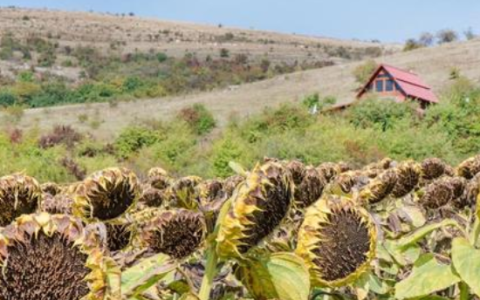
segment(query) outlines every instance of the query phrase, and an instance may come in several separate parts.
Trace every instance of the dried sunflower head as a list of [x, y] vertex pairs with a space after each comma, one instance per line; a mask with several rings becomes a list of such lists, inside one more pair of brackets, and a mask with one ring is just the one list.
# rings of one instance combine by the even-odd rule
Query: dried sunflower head
[[61, 193], [54, 196], [49, 195], [51, 194], [46, 194], [46, 195], [41, 203], [40, 208], [40, 212], [46, 212], [52, 214], [63, 214], [70, 215], [72, 214], [73, 196], [66, 194]]
[[163, 169], [159, 167], [153, 167], [155, 168], [151, 168], [148, 172], [148, 181], [152, 187], [162, 190], [167, 188], [170, 184], [172, 180], [169, 176], [167, 172]]
[[203, 180], [197, 176], [188, 176], [179, 179], [170, 186], [168, 190], [170, 204], [174, 207], [180, 208], [191, 209], [196, 209], [198, 206], [198, 191], [195, 187]]
[[454, 199], [454, 186], [449, 181], [440, 179], [433, 182], [426, 187], [424, 193], [419, 201], [421, 205], [425, 208], [430, 209], [437, 209], [447, 204]]
[[445, 180], [447, 181], [452, 185], [453, 189], [453, 194], [452, 205], [457, 208], [460, 209], [470, 205], [470, 204], [467, 199], [466, 194], [467, 185], [468, 183], [466, 179], [462, 177], [446, 177]]
[[359, 194], [359, 198], [362, 203], [374, 204], [380, 202], [390, 194], [395, 186], [397, 179], [397, 175], [393, 169], [389, 169], [384, 171], [376, 178], [371, 181]]
[[357, 172], [353, 171], [349, 171], [347, 172], [341, 173], [337, 175], [329, 188], [329, 192], [335, 194], [348, 194], [352, 192], [354, 187], [356, 186], [359, 181], [359, 175]]
[[344, 286], [352, 282], [368, 269], [375, 255], [377, 238], [375, 225], [367, 211], [349, 199], [330, 195], [326, 195], [307, 210], [305, 217], [299, 232], [296, 253], [304, 259], [309, 269], [313, 282], [318, 285], [334, 287]]
[[422, 178], [429, 180], [439, 178], [445, 173], [446, 165], [441, 159], [435, 158], [429, 158], [424, 160], [421, 164], [421, 172]]
[[3, 274], [0, 278], [0, 299], [70, 300], [86, 299], [93, 300], [120, 299], [119, 290], [114, 289], [106, 279], [108, 274], [117, 274], [119, 282], [119, 276], [111, 260], [103, 256], [99, 242], [95, 237], [84, 230], [80, 221], [72, 217], [61, 215], [50, 215], [46, 213], [35, 215], [25, 215], [19, 218], [0, 233], [0, 264]]
[[234, 175], [230, 177], [229, 177], [224, 180], [223, 186], [223, 190], [226, 195], [227, 198], [231, 197], [234, 191], [240, 183], [244, 181], [245, 179], [246, 178], [240, 175]]
[[61, 189], [59, 185], [55, 183], [51, 182], [46, 182], [48, 183], [43, 183], [41, 186], [42, 192], [46, 194], [50, 194], [51, 196], [55, 196], [61, 192]]
[[110, 168], [98, 172], [85, 179], [83, 183], [76, 189], [76, 194], [74, 198], [73, 209], [73, 214], [87, 221], [108, 221], [121, 216], [135, 206], [141, 194], [140, 186], [135, 174], [127, 169], [123, 168]]
[[400, 164], [395, 169], [397, 177], [397, 181], [393, 190], [392, 195], [397, 198], [403, 197], [410, 193], [417, 185], [420, 179], [421, 169], [419, 165], [412, 161], [408, 161]]
[[221, 181], [213, 179], [214, 180], [206, 180], [202, 182], [196, 186], [197, 192], [197, 196], [198, 194], [200, 204], [203, 206], [219, 198], [223, 198], [225, 193], [223, 191], [223, 184]]
[[110, 252], [114, 252], [122, 250], [129, 246], [133, 238], [134, 232], [132, 223], [122, 218], [117, 220], [114, 222], [105, 223], [104, 225], [106, 230], [106, 243], [108, 248]]
[[149, 218], [143, 221], [139, 231], [139, 237], [143, 245], [156, 253], [164, 253], [176, 259], [182, 259], [194, 253], [201, 245], [204, 240], [206, 231], [205, 222], [201, 213], [191, 211], [182, 209], [174, 210], [152, 212]]
[[303, 178], [299, 185], [295, 186], [295, 201], [298, 207], [302, 208], [310, 206], [320, 198], [324, 189], [327, 184], [326, 180], [320, 172], [315, 168], [310, 167], [306, 167], [305, 169]]
[[477, 202], [477, 198], [480, 194], [480, 173], [475, 176], [469, 181], [468, 182], [465, 188], [464, 200], [466, 204], [466, 206], [474, 207], [475, 206]]
[[143, 192], [141, 198], [140, 196], [139, 203], [140, 203], [148, 207], [159, 207], [164, 203], [166, 196], [164, 191], [148, 186], [143, 189]]
[[471, 179], [477, 174], [480, 172], [480, 155], [478, 156], [472, 157], [467, 159], [458, 165], [458, 166], [456, 170], [456, 174], [461, 177], [463, 177], [467, 179]]
[[41, 203], [43, 193], [39, 184], [34, 178], [20, 174], [15, 174], [13, 175], [5, 176], [0, 178], [0, 227], [6, 226], [23, 214], [30, 214], [35, 212]]
[[260, 166], [256, 166], [243, 183], [239, 185], [231, 198], [232, 203], [229, 211], [225, 217], [220, 222], [220, 227], [217, 239], [217, 252], [222, 257], [240, 257], [274, 231], [288, 215], [293, 204], [294, 185], [290, 172], [280, 164], [275, 162], [269, 162]]
[[306, 171], [305, 166], [303, 163], [297, 160], [293, 160], [289, 162], [284, 166], [290, 171], [291, 175], [292, 173], [292, 178], [295, 185], [300, 185], [302, 181]]
[[323, 176], [327, 181], [328, 182], [329, 182], [336, 176], [341, 173], [341, 169], [340, 168], [337, 164], [328, 162], [324, 163], [323, 163], [318, 166], [317, 169]]

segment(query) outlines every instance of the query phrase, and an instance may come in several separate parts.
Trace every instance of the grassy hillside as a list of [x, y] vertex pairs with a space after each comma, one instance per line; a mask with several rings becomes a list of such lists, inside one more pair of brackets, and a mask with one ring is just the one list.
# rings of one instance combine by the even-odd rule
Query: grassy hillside
[[[317, 92], [324, 96], [330, 95], [335, 97], [338, 103], [352, 101], [355, 94], [356, 83], [352, 72], [362, 62], [357, 62], [280, 76], [264, 81], [239, 86], [232, 89], [224, 89], [190, 95], [138, 101], [120, 103], [114, 107], [104, 104], [77, 105], [42, 109], [27, 110], [19, 123], [20, 128], [31, 128], [35, 126], [42, 128], [49, 128], [57, 124], [69, 124], [88, 132], [92, 126], [87, 122], [81, 122], [82, 116], [88, 116], [99, 123], [93, 134], [101, 137], [108, 138], [115, 136], [118, 130], [133, 123], [153, 118], [162, 119], [168, 119], [184, 107], [197, 103], [204, 103], [209, 110], [213, 112], [220, 125], [225, 125], [232, 114], [240, 118], [254, 114], [266, 107], [273, 107], [285, 102], [299, 102], [304, 96]], [[386, 62], [390, 64], [417, 72], [437, 92], [441, 92], [443, 88], [449, 84], [451, 71], [455, 68], [464, 76], [478, 83], [480, 76], [480, 61], [477, 54], [480, 50], [480, 39], [471, 41], [445, 45], [432, 48], [426, 48], [379, 58], [376, 62]]]

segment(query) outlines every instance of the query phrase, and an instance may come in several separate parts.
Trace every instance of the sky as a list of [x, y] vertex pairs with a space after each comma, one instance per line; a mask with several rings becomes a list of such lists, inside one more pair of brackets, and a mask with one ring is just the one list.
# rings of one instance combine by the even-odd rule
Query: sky
[[55, 0], [0, 0], [0, 6], [14, 5], [19, 7], [60, 9], [61, 10], [125, 13], [134, 12], [137, 16], [152, 17], [167, 20], [183, 21], [255, 29], [346, 39], [370, 40], [377, 39], [384, 42], [402, 42], [409, 38], [416, 37], [424, 31], [434, 32], [447, 28], [462, 32], [471, 27], [475, 33], [480, 33], [480, 0], [408, 0], [398, 1], [376, 0], [184, 0]]

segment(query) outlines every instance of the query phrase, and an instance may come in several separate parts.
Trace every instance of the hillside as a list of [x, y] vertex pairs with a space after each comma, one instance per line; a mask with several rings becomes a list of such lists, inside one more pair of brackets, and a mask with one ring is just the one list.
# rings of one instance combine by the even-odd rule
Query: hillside
[[195, 24], [106, 14], [79, 12], [70, 12], [13, 8], [0, 8], [0, 33], [10, 32], [19, 37], [37, 36], [52, 39], [58, 42], [60, 46], [68, 46], [89, 45], [107, 52], [131, 53], [137, 51], [160, 50], [170, 56], [182, 56], [186, 53], [195, 53], [200, 57], [217, 54], [221, 48], [227, 49], [233, 54], [244, 53], [255, 59], [260, 59], [266, 57], [273, 61], [291, 62], [296, 61], [314, 61], [328, 59], [332, 59], [337, 62], [397, 51], [399, 45], [385, 45], [377, 43], [354, 41], [344, 41], [335, 39], [234, 28], [226, 27], [220, 24], [216, 26]]
[[[106, 104], [73, 105], [43, 109], [35, 109], [27, 110], [19, 125], [24, 128], [30, 128], [36, 126], [43, 128], [48, 128], [56, 124], [71, 124], [83, 130], [90, 130], [89, 125], [79, 121], [82, 115], [87, 115], [101, 123], [94, 131], [97, 136], [108, 138], [114, 136], [119, 129], [133, 123], [145, 120], [169, 118], [182, 108], [195, 103], [204, 103], [215, 115], [221, 125], [226, 123], [230, 116], [235, 115], [242, 117], [253, 114], [266, 107], [273, 106], [290, 101], [299, 101], [304, 96], [317, 92], [324, 96], [333, 94], [338, 100], [338, 104], [353, 100], [354, 92], [356, 85], [352, 72], [359, 63], [352, 63], [280, 76], [260, 82], [240, 86], [234, 89], [228, 89], [177, 97], [171, 97], [120, 103], [113, 108]], [[412, 70], [419, 74], [436, 92], [440, 92], [449, 82], [449, 73], [454, 66], [465, 76], [479, 83], [480, 77], [480, 60], [477, 55], [480, 51], [480, 40], [465, 42], [424, 49], [382, 57], [378, 62], [385, 62], [403, 68]]]

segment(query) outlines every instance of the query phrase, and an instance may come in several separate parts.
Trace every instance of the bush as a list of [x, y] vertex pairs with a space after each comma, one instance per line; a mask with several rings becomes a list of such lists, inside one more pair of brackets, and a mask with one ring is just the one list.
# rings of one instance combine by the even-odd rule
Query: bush
[[191, 128], [195, 133], [199, 135], [203, 135], [209, 133], [216, 125], [215, 119], [210, 111], [202, 104], [195, 104], [191, 107], [185, 108], [180, 111], [177, 117], [181, 120], [185, 121]]
[[158, 131], [144, 127], [136, 126], [134, 127], [129, 127], [122, 131], [115, 141], [114, 146], [117, 156], [124, 159], [130, 157], [134, 153], [144, 147], [150, 146], [158, 142], [163, 138], [161, 133]]
[[156, 57], [158, 61], [158, 62], [162, 63], [166, 61], [168, 58], [168, 57], [165, 53], [159, 52], [161, 53], [157, 53]]
[[44, 149], [53, 147], [57, 145], [62, 144], [69, 148], [73, 148], [77, 143], [81, 141], [83, 137], [80, 133], [75, 130], [70, 126], [55, 126], [52, 132], [44, 135], [40, 137], [39, 142], [39, 146]]
[[370, 99], [365, 99], [356, 105], [353, 106], [349, 112], [348, 118], [353, 125], [357, 127], [366, 128], [376, 127], [380, 129], [384, 132], [395, 127], [397, 121], [406, 118], [411, 118], [414, 113], [414, 109], [407, 103], [398, 103], [393, 100], [383, 99], [376, 99], [372, 98]]
[[458, 33], [453, 30], [449, 29], [445, 29], [443, 30], [442, 30], [437, 33], [438, 42], [439, 44], [450, 43], [458, 40], [459, 38]]
[[373, 73], [377, 68], [377, 66], [378, 66], [376, 62], [372, 60], [369, 60], [364, 63], [360, 65], [357, 66], [353, 71], [353, 76], [354, 76], [357, 83], [364, 84], [371, 77]]
[[16, 103], [17, 101], [17, 97], [12, 93], [8, 91], [1, 91], [0, 94], [0, 106], [7, 107], [5, 106], [10, 106]]
[[404, 46], [403, 51], [408, 52], [406, 51], [410, 51], [424, 47], [421, 42], [420, 42], [416, 40], [411, 38], [412, 39], [407, 39]]

